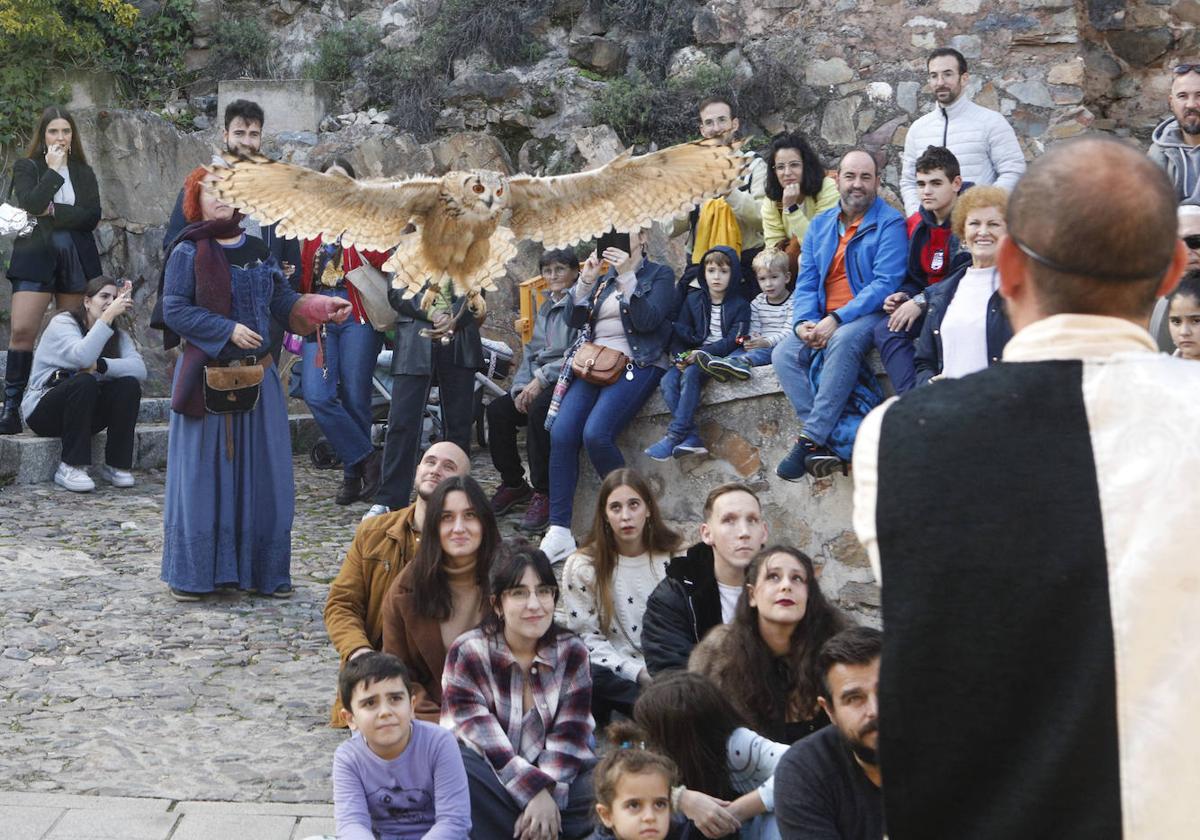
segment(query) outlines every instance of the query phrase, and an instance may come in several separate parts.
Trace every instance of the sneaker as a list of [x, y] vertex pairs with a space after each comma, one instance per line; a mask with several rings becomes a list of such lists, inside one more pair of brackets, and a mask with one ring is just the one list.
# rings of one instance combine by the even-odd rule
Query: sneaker
[[672, 451], [672, 457], [679, 458], [694, 454], [698, 455], [709, 453], [707, 449], [699, 435], [694, 433], [689, 435], [682, 441], [675, 445]]
[[561, 562], [576, 550], [577, 546], [574, 538], [569, 529], [563, 526], [551, 525], [542, 540], [539, 547], [542, 552], [546, 554], [551, 563]]
[[693, 352], [692, 359], [701, 369], [705, 373], [717, 382], [725, 382], [728, 378], [727, 372], [723, 369], [713, 367], [713, 363], [718, 359], [706, 351], [698, 350]]
[[789, 454], [779, 463], [776, 469], [777, 476], [788, 481], [798, 481], [806, 475], [806, 459], [811, 455], [817, 454], [823, 447], [801, 434]]
[[126, 488], [134, 486], [136, 482], [130, 471], [114, 468], [106, 464], [101, 466], [99, 473], [101, 478], [114, 487], [121, 488]]
[[54, 476], [54, 482], [72, 492], [92, 492], [95, 488], [95, 484], [85, 469], [60, 462]]
[[172, 598], [179, 602], [198, 602], [203, 600], [205, 593], [195, 592], [178, 589], [174, 587], [169, 587], [169, 593]]
[[547, 494], [534, 491], [531, 497], [522, 522], [517, 526], [519, 530], [530, 532], [536, 532], [544, 530], [548, 524], [549, 518], [549, 499]]
[[644, 450], [644, 454], [656, 461], [667, 461], [671, 459], [675, 448], [678, 441], [669, 434], [656, 443]]
[[490, 502], [493, 513], [497, 516], [501, 516], [507, 513], [516, 505], [529, 499], [533, 494], [532, 488], [523, 482], [519, 487], [511, 487], [501, 484], [493, 495]]
[[371, 518], [392, 512], [391, 511], [390, 507], [380, 504], [375, 504], [362, 516], [361, 521], [365, 521]]
[[805, 470], [815, 478], [825, 478], [840, 469], [843, 475], [848, 475], [848, 465], [826, 447], [822, 446], [817, 451], [810, 454], [805, 460]]
[[702, 364], [702, 370], [715, 379], [719, 376], [723, 377], [718, 381], [725, 381], [729, 379], [744, 381], [749, 380], [752, 375], [751, 366], [747, 360], [741, 357], [734, 357], [716, 358], [710, 357], [706, 366]]

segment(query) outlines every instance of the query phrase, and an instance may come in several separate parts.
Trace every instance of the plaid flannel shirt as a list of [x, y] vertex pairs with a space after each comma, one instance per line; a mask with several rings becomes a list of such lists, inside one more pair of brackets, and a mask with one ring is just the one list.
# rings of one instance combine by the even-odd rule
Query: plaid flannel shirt
[[596, 760], [589, 742], [595, 728], [591, 713], [591, 674], [587, 648], [579, 637], [565, 632], [539, 647], [529, 674], [535, 714], [526, 716], [523, 707], [524, 673], [502, 637], [475, 630], [461, 636], [449, 649], [443, 676], [441, 725], [455, 732], [458, 738], [487, 759], [518, 806], [524, 808], [539, 791], [549, 788], [560, 809], [566, 806], [569, 783]]

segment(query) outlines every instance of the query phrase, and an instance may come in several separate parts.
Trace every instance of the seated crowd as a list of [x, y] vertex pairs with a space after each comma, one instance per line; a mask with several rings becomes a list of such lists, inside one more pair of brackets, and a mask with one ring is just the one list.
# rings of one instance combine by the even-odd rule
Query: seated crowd
[[[926, 61], [937, 108], [910, 129], [902, 163], [903, 214], [881, 195], [880, 159], [869, 149], [848, 150], [829, 173], [804, 135], [784, 132], [750, 160], [742, 183], [674, 224], [687, 238], [687, 264], [680, 273], [648, 258], [645, 230], [582, 259], [572, 250], [546, 251], [538, 263], [547, 288], [507, 394], [489, 402], [490, 454], [502, 481], [490, 498], [470, 474], [474, 373], [482, 365], [481, 312], [452, 296], [425, 309], [394, 294], [389, 428], [381, 453], [372, 439], [372, 376], [384, 337], [354, 284], [387, 257], [331, 242], [288, 243], [214, 197], [204, 167], [188, 176], [167, 241], [159, 322], [186, 349], [174, 373], [163, 570], [172, 597], [191, 602], [228, 586], [276, 597], [290, 596], [291, 468], [276, 361], [286, 339], [299, 349], [301, 392], [344, 468], [336, 503], [371, 502], [329, 591], [323, 619], [342, 666], [330, 723], [354, 730], [333, 757], [335, 812], [339, 838], [628, 838], [701, 837], [878, 839], [884, 835], [877, 691], [883, 635], [856, 624], [823, 595], [815, 562], [783, 535], [771, 537], [760, 497], [750, 485], [726, 482], [709, 491], [693, 546], [668, 524], [646, 479], [627, 464], [617, 438], [657, 388], [672, 415], [662, 438], [643, 454], [661, 461], [705, 454], [696, 416], [707, 381], [747, 380], [770, 364], [796, 416], [796, 444], [774, 471], [788, 482], [847, 470], [860, 422], [885, 396], [868, 357], [876, 350], [897, 395], [967, 376], [999, 362], [1014, 332], [1001, 298], [997, 264], [1010, 192], [1025, 166], [1008, 122], [965, 98], [966, 60], [952, 49], [938, 49]], [[92, 434], [109, 429], [102, 476], [116, 487], [132, 486], [133, 430], [146, 369], [122, 318], [131, 306], [131, 285], [101, 275], [92, 237], [100, 200], [69, 114], [49, 108], [13, 178], [17, 201], [46, 222], [13, 250], [14, 315], [0, 434], [30, 429], [64, 441], [56, 482], [73, 492], [89, 491]], [[1186, 204], [1178, 220], [1194, 269], [1162, 303], [1166, 333], [1182, 358], [1200, 360], [1200, 219]], [[262, 400], [209, 435], [197, 357], [235, 368], [247, 358], [265, 371]], [[227, 151], [257, 152], [265, 116], [256, 104], [237, 100], [224, 115]], [[578, 544], [571, 528], [582, 448], [601, 482], [589, 531]], [[732, 102], [714, 97], [699, 104], [700, 133], [715, 138], [739, 128]], [[578, 374], [570, 362], [586, 342], [623, 359], [615, 379]], [[211, 506], [223, 491], [236, 511], [270, 498], [277, 507], [231, 528]], [[539, 547], [502, 540], [497, 519], [523, 503], [522, 531], [544, 534]], [[437, 383], [443, 435], [423, 448], [423, 411]], [[234, 447], [245, 447], [255, 488], [241, 489]], [[60, 310], [33, 349], [36, 324], [53, 294]], [[350, 163], [336, 159], [324, 168], [354, 178]], [[1184, 122], [1176, 130], [1200, 139], [1200, 123]], [[518, 429], [525, 429], [527, 466], [518, 449]], [[1188, 153], [1170, 147], [1165, 166]]]

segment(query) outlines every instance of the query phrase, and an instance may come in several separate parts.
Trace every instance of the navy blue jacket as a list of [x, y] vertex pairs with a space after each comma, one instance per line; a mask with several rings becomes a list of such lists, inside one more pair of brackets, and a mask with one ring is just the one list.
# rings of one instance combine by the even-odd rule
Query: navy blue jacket
[[671, 353], [699, 349], [721, 357], [727, 356], [738, 347], [738, 338], [749, 334], [751, 307], [740, 293], [742, 282], [742, 271], [737, 252], [726, 246], [718, 246], [705, 253], [699, 265], [714, 251], [722, 252], [731, 262], [730, 284], [725, 293], [721, 306], [722, 338], [709, 344], [704, 344], [709, 332], [712, 303], [704, 270], [699, 274], [700, 288], [689, 289], [674, 323]]
[[[637, 282], [630, 297], [620, 302], [621, 320], [634, 357], [632, 361], [641, 368], [661, 361], [668, 346], [671, 334], [670, 314], [674, 298], [674, 275], [669, 267], [643, 259], [635, 272]], [[584, 297], [577, 288], [573, 292], [576, 302], [569, 318], [570, 327], [581, 328], [592, 320], [593, 314], [608, 296], [616, 291], [615, 269], [610, 269], [609, 273], [598, 282], [599, 290], [594, 289]]]
[[[930, 239], [932, 229], [938, 226], [936, 219], [931, 212], [922, 207], [917, 212], [919, 220], [910, 232], [908, 253], [907, 274], [898, 291], [906, 292], [911, 297], [918, 295], [930, 285], [922, 261], [922, 254]], [[970, 254], [963, 249], [957, 236], [950, 234], [947, 244], [945, 258], [949, 264], [947, 269], [940, 275], [945, 279], [951, 277], [962, 267], [970, 264]], [[968, 183], [964, 184], [959, 195], [972, 184]], [[944, 225], [949, 226], [949, 218]]]
[[[943, 369], [943, 351], [940, 327], [959, 284], [970, 263], [962, 267], [951, 276], [928, 288], [925, 293], [927, 304], [925, 320], [915, 346], [916, 385], [925, 385]], [[990, 365], [1000, 362], [1003, 349], [1013, 334], [1000, 294], [998, 290], [989, 298], [986, 322], [987, 350]]]

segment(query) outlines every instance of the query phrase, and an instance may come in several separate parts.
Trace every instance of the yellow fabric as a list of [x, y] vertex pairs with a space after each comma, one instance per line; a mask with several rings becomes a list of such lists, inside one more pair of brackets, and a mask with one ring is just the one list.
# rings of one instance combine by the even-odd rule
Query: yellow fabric
[[699, 263], [705, 253], [715, 246], [728, 246], [740, 254], [742, 249], [742, 240], [741, 229], [733, 210], [725, 198], [709, 199], [701, 208], [696, 227], [695, 241], [692, 253], [692, 263]]

